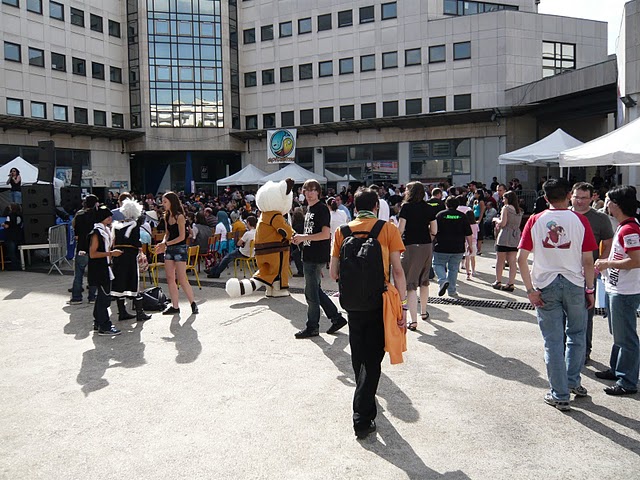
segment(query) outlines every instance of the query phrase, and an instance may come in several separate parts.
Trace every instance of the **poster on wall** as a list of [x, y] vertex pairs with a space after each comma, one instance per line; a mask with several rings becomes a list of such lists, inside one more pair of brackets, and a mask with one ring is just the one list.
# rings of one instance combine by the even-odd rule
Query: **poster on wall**
[[55, 177], [64, 182], [64, 187], [67, 187], [71, 185], [72, 169], [71, 167], [56, 167], [56, 172]]
[[295, 156], [297, 133], [297, 129], [280, 129], [276, 130], [267, 130], [267, 164], [284, 163], [293, 163], [295, 160]]

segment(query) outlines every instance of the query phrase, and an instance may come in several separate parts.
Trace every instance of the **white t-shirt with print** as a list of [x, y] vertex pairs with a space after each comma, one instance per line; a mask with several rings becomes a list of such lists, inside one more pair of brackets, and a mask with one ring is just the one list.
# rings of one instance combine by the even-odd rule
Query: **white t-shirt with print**
[[[640, 250], [640, 224], [633, 218], [629, 218], [621, 223], [617, 228], [613, 238], [612, 247], [609, 255], [608, 260], [622, 260], [629, 258], [628, 251]], [[612, 293], [626, 295], [632, 295], [640, 293], [640, 268], [628, 269], [612, 269], [610, 268], [602, 272], [605, 283], [605, 289], [607, 293]]]

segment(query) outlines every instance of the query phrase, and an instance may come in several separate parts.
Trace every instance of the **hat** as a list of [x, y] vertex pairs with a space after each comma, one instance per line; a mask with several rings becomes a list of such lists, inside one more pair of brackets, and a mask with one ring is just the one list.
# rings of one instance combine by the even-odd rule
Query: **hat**
[[101, 222], [108, 218], [112, 216], [112, 213], [110, 209], [105, 206], [100, 206], [97, 210], [96, 214], [96, 218], [97, 222]]

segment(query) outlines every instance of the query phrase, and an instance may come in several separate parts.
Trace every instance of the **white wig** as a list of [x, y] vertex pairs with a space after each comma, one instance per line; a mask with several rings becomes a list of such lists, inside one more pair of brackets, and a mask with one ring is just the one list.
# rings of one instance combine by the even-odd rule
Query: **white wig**
[[130, 199], [125, 199], [122, 203], [120, 210], [124, 217], [126, 221], [135, 221], [141, 216], [142, 212], [142, 206], [134, 200]]

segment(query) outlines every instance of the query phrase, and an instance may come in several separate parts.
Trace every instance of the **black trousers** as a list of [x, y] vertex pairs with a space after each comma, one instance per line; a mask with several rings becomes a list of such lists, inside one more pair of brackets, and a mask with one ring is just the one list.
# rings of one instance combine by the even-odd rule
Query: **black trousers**
[[348, 311], [349, 337], [352, 359], [352, 365], [354, 370], [356, 385], [353, 402], [353, 422], [355, 431], [369, 426], [371, 420], [375, 419], [377, 412], [375, 397], [381, 373], [381, 363], [384, 356], [384, 334], [383, 311], [379, 310], [363, 312]]
[[111, 292], [111, 287], [110, 282], [101, 286], [97, 286], [97, 294], [93, 312], [94, 320], [97, 324], [100, 331], [107, 331], [111, 329], [112, 323], [111, 323], [108, 309], [111, 301], [110, 290]]

